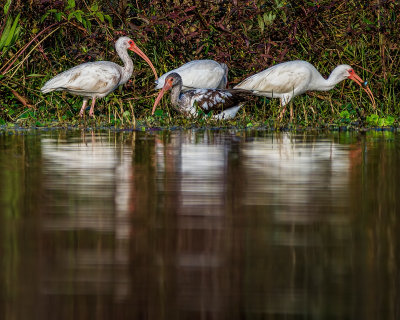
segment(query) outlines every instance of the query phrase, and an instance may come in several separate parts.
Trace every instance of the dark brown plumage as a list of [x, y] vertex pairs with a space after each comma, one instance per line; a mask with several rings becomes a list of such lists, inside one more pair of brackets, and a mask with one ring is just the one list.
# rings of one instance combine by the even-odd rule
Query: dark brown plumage
[[213, 117], [217, 119], [230, 119], [234, 118], [237, 112], [253, 93], [247, 90], [235, 89], [198, 89], [181, 92], [182, 88], [182, 79], [178, 73], [171, 73], [166, 77], [164, 86], [160, 92], [154, 104], [152, 113], [154, 114], [157, 105], [166, 91], [171, 90], [171, 101], [174, 107], [180, 112], [188, 116], [197, 116], [200, 108], [206, 115], [213, 111]]

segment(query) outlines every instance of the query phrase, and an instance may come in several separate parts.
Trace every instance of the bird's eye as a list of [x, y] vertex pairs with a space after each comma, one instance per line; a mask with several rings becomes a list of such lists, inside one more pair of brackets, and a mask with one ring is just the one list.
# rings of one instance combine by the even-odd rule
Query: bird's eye
[[349, 73], [352, 74], [353, 73], [353, 69], [348, 70]]

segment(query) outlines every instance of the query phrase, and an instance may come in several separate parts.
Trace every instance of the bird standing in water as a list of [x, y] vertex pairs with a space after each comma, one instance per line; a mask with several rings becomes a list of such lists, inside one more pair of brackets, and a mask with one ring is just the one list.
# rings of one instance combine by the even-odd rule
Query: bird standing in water
[[223, 89], [198, 89], [182, 92], [182, 79], [180, 75], [176, 73], [171, 73], [166, 77], [164, 85], [156, 99], [151, 113], [154, 114], [155, 110], [163, 95], [169, 90], [171, 90], [171, 101], [173, 106], [180, 112], [187, 116], [198, 117], [198, 109], [202, 110], [206, 115], [213, 111], [213, 118], [221, 120], [225, 120], [234, 118], [239, 109], [250, 96], [253, 95], [252, 92], [245, 90]]
[[73, 94], [83, 96], [83, 104], [79, 114], [82, 117], [87, 106], [89, 99], [92, 99], [89, 115], [93, 118], [94, 112], [95, 99], [104, 97], [116, 89], [120, 85], [125, 84], [131, 77], [133, 70], [133, 63], [127, 51], [130, 50], [136, 53], [148, 63], [153, 71], [156, 79], [158, 78], [156, 70], [150, 60], [136, 45], [133, 40], [127, 37], [120, 37], [115, 44], [116, 51], [125, 65], [121, 66], [111, 61], [100, 61], [84, 63], [65, 71], [57, 75], [45, 83], [41, 89], [42, 93], [47, 93], [53, 91], [66, 91]]
[[[247, 78], [234, 87], [234, 89], [240, 89], [251, 90], [255, 95], [264, 96], [272, 98], [280, 98], [283, 109], [280, 114], [281, 119], [286, 110], [286, 105], [290, 102], [292, 98], [308, 91], [326, 91], [330, 90], [338, 83], [346, 79], [351, 79], [361, 86], [370, 98], [373, 104], [375, 110], [375, 101], [372, 93], [365, 82], [357, 75], [351, 66], [347, 65], [340, 65], [335, 68], [327, 79], [324, 79], [321, 74], [317, 71], [315, 67], [306, 61], [297, 60], [278, 64]], [[291, 106], [291, 120], [292, 118], [292, 108]]]

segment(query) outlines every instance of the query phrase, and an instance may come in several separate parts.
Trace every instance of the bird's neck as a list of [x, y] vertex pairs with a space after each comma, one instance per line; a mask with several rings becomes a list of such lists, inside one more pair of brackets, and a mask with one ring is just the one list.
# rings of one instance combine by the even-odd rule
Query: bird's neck
[[122, 75], [119, 84], [125, 84], [130, 78], [132, 74], [133, 70], [133, 62], [128, 53], [126, 49], [119, 48], [115, 48], [119, 56], [123, 62], [122, 73]]
[[335, 85], [342, 81], [344, 79], [340, 77], [336, 69], [334, 69], [327, 79], [324, 79], [320, 74], [319, 86], [318, 90], [321, 91], [327, 91], [333, 89]]
[[177, 83], [171, 90], [171, 102], [174, 106], [178, 106], [180, 101], [180, 97], [182, 88], [182, 83]]

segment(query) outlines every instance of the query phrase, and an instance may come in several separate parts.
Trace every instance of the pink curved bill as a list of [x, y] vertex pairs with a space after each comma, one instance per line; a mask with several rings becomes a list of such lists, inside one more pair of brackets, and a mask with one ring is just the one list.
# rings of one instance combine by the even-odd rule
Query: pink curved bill
[[348, 77], [348, 78], [354, 81], [361, 86], [363, 90], [367, 93], [373, 105], [373, 109], [376, 110], [376, 105], [374, 97], [371, 90], [370, 89], [362, 79], [354, 72]]
[[172, 88], [172, 86], [170, 82], [166, 82], [164, 86], [160, 91], [157, 97], [153, 106], [152, 112], [152, 116], [153, 115], [156, 109], [156, 107], [162, 98], [165, 93], [166, 92]]
[[132, 44], [129, 48], [129, 49], [137, 54], [148, 63], [152, 70], [155, 76], [156, 80], [158, 79], [158, 76], [155, 68], [150, 60], [136, 45], [137, 44]]

